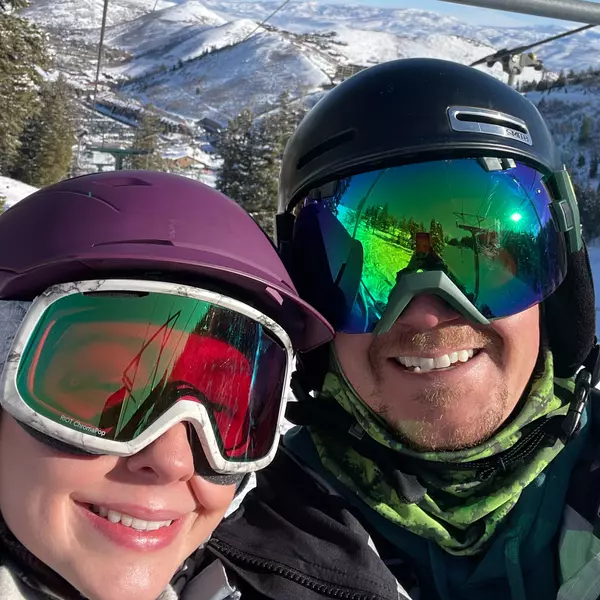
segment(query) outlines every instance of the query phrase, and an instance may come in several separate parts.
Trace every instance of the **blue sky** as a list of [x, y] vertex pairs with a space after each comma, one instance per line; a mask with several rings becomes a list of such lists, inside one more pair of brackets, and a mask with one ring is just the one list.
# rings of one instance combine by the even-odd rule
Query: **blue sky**
[[[339, 0], [340, 2], [361, 4], [391, 8], [417, 8], [434, 11], [445, 15], [454, 16], [462, 21], [477, 24], [503, 26], [527, 26], [533, 23], [540, 24], [554, 24], [568, 28], [577, 24], [514, 13], [478, 8], [434, 0]], [[591, 0], [599, 3], [600, 0]]]

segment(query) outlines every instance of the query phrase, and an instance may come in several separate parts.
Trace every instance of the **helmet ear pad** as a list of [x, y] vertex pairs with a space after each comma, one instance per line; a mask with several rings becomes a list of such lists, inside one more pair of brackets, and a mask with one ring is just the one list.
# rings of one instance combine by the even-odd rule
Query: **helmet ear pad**
[[331, 212], [320, 203], [315, 203], [301, 209], [294, 223], [290, 269], [296, 286], [301, 297], [311, 304], [339, 331], [351, 312], [359, 290], [363, 268], [363, 248], [361, 243], [350, 236], [343, 226]]
[[573, 376], [585, 361], [596, 343], [595, 329], [596, 325], [596, 312], [593, 279], [586, 244], [577, 252], [569, 254], [565, 279], [555, 292], [543, 302], [544, 319], [550, 348], [553, 354], [555, 376], [567, 378]]

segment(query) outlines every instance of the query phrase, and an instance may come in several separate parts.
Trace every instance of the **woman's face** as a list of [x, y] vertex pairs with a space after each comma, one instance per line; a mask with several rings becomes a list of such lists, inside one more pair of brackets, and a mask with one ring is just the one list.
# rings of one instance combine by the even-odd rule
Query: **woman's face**
[[8, 413], [3, 413], [0, 422], [0, 511], [11, 531], [26, 548], [91, 600], [156, 600], [184, 560], [207, 539], [223, 517], [234, 496], [235, 485], [221, 486], [207, 481], [194, 474], [193, 458], [184, 424], [177, 424], [144, 450], [131, 457], [98, 456], [90, 457], [62, 453], [34, 439]]

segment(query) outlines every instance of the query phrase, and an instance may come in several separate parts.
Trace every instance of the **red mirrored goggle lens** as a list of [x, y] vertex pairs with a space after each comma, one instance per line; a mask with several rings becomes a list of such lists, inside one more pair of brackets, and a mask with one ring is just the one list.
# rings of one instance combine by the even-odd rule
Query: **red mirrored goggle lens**
[[243, 462], [261, 459], [269, 452], [275, 437], [287, 366], [287, 353], [281, 344], [258, 322], [230, 309], [196, 299], [166, 293], [77, 293], [57, 300], [43, 314], [26, 345], [17, 375], [17, 389], [24, 401], [38, 413], [76, 431], [117, 441], [130, 442], [180, 401], [199, 402], [207, 409], [218, 446], [224, 459]]

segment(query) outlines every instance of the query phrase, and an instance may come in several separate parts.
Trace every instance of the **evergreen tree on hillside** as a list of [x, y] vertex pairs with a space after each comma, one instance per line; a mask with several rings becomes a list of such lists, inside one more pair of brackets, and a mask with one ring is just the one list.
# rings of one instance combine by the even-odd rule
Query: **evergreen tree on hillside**
[[6, 209], [6, 199], [4, 196], [0, 196], [0, 214], [3, 213]]
[[584, 236], [589, 240], [599, 236], [600, 234], [600, 189], [594, 189], [588, 186], [584, 188], [576, 183], [574, 183], [574, 190], [578, 201], [583, 229]]
[[45, 36], [33, 23], [17, 15], [17, 11], [28, 4], [23, 0], [0, 0], [0, 170], [0, 174], [7, 174], [17, 154], [23, 129], [28, 118], [39, 109], [38, 87], [43, 80], [38, 68], [47, 68], [48, 62], [45, 47]]
[[589, 174], [589, 178], [594, 178], [596, 177], [598, 173], [599, 159], [598, 155], [594, 154], [592, 157], [590, 164]]
[[276, 109], [267, 116], [273, 135], [277, 159], [280, 161], [287, 142], [306, 113], [306, 109], [299, 103], [293, 103], [291, 96], [288, 92], [284, 92], [279, 96]]
[[217, 144], [217, 149], [222, 159], [222, 165], [218, 173], [216, 185], [217, 189], [244, 206], [248, 205], [252, 199], [252, 191], [255, 187], [251, 181], [255, 174], [253, 170], [255, 153], [254, 143], [253, 116], [252, 112], [246, 109], [229, 122], [228, 126], [222, 133]]
[[277, 166], [278, 142], [269, 119], [263, 119], [255, 123], [252, 130], [252, 166], [253, 176], [250, 181], [249, 192], [249, 197], [243, 207], [250, 212], [263, 228], [272, 231], [272, 220], [277, 208], [277, 179], [278, 171]]
[[583, 144], [589, 142], [591, 138], [592, 126], [592, 119], [587, 115], [585, 115], [582, 120], [579, 133], [579, 143]]
[[136, 169], [158, 171], [165, 171], [167, 166], [165, 161], [160, 154], [163, 146], [160, 135], [163, 131], [163, 127], [159, 117], [146, 110], [143, 115], [131, 146], [135, 149], [147, 151], [148, 154], [133, 155], [129, 160], [128, 168]]
[[218, 150], [223, 161], [217, 180], [218, 189], [241, 204], [269, 234], [273, 234], [273, 218], [277, 209], [277, 188], [281, 159], [286, 143], [304, 114], [305, 110], [292, 104], [290, 94], [285, 93], [280, 96], [274, 110], [253, 122], [253, 114], [247, 109], [230, 122], [218, 145]]
[[28, 0], [0, 0], [0, 13], [11, 14], [20, 10], [28, 6], [29, 3]]
[[42, 187], [60, 181], [68, 176], [72, 157], [72, 150], [75, 140], [74, 108], [70, 90], [64, 77], [60, 75], [54, 82], [45, 82], [41, 85], [39, 98], [43, 108], [29, 118], [20, 137], [20, 146], [11, 175], [20, 180], [37, 187]]

